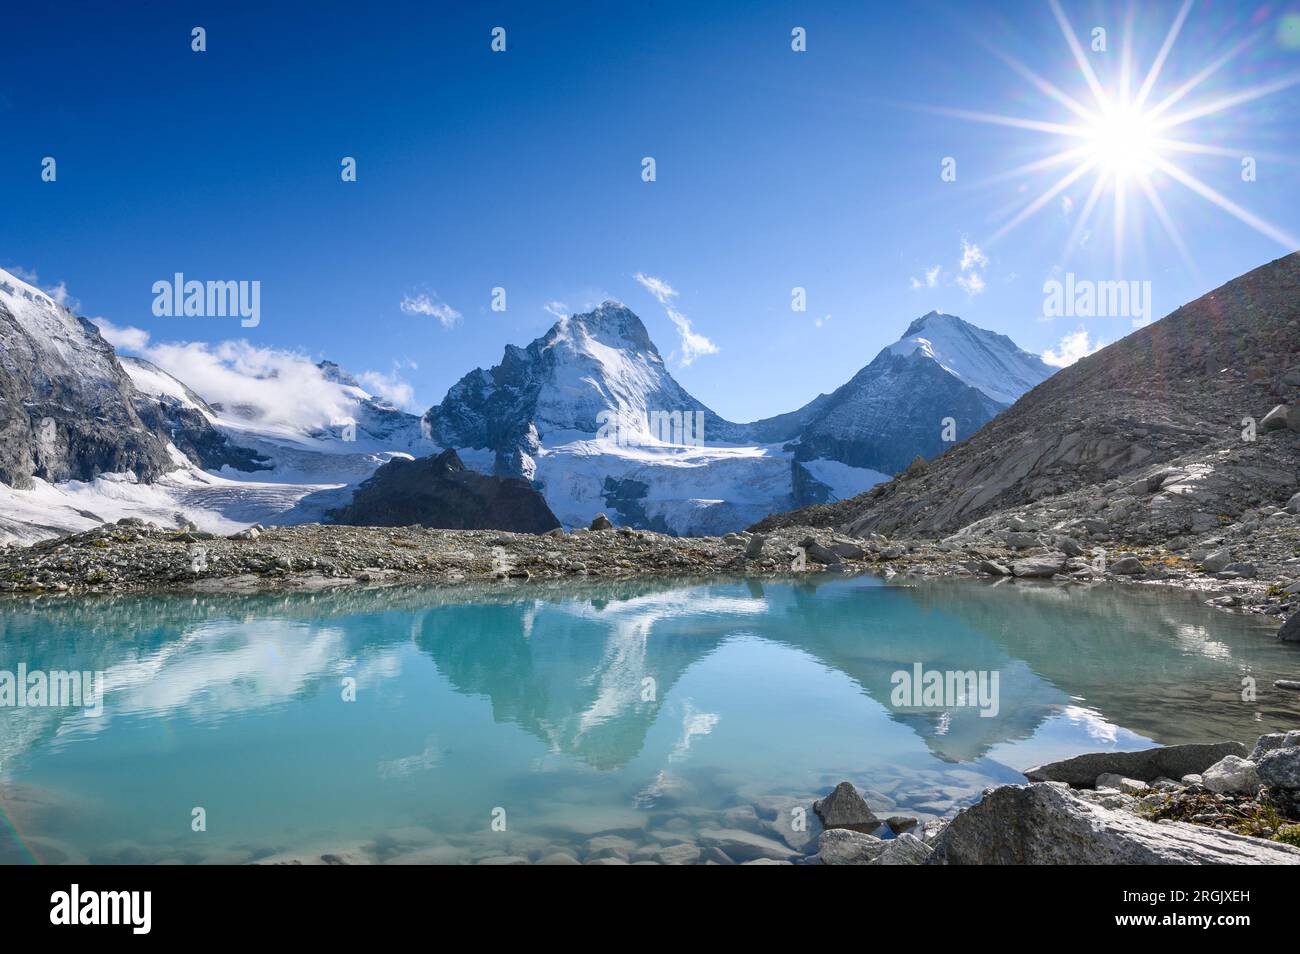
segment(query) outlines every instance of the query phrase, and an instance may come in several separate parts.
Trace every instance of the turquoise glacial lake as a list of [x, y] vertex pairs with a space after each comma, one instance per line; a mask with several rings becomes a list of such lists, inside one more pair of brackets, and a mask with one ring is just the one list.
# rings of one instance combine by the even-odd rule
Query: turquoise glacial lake
[[[123, 597], [0, 603], [0, 671], [102, 671], [102, 713], [51, 705], [0, 708], [0, 863], [242, 863], [256, 861], [486, 862], [692, 860], [796, 859], [812, 851], [819, 824], [807, 806], [844, 778], [854, 782], [879, 816], [908, 815], [924, 821], [953, 814], [991, 784], [1023, 781], [1020, 769], [1085, 752], [1227, 738], [1250, 742], [1261, 733], [1300, 726], [1300, 694], [1273, 689], [1274, 678], [1300, 679], [1300, 648], [1278, 643], [1274, 624], [1213, 611], [1191, 595], [1148, 587], [1086, 588], [949, 580], [897, 583], [868, 576], [787, 582], [627, 583], [463, 589], [351, 589], [307, 594]], [[896, 672], [972, 671], [998, 674], [997, 714], [983, 715], [971, 698], [895, 699]]]

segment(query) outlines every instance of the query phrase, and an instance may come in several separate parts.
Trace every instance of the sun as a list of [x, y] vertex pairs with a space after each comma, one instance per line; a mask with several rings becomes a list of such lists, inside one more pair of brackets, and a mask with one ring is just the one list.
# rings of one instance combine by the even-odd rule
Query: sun
[[1157, 53], [1139, 84], [1132, 56], [1132, 24], [1122, 42], [1117, 80], [1110, 86], [1103, 85], [1058, 0], [1049, 0], [1049, 4], [1086, 89], [1073, 96], [1004, 52], [992, 51], [1049, 101], [1058, 114], [1051, 118], [1031, 118], [940, 107], [932, 111], [951, 116], [1025, 130], [1050, 136], [1060, 148], [1045, 157], [996, 175], [991, 181], [1010, 180], [1053, 169], [1065, 169], [1064, 175], [1009, 216], [983, 244], [990, 246], [1086, 177], [1091, 177], [1091, 188], [1076, 215], [1066, 250], [1066, 256], [1089, 230], [1089, 220], [1103, 195], [1109, 195], [1114, 205], [1112, 246], [1117, 265], [1122, 257], [1131, 215], [1130, 196], [1144, 201], [1188, 266], [1195, 267], [1162, 193], [1182, 187], [1292, 252], [1300, 247], [1300, 239], [1237, 204], [1180, 165], [1175, 157], [1181, 154], [1218, 157], [1239, 165], [1243, 157], [1261, 154], [1242, 143], [1222, 142], [1217, 135], [1198, 142], [1191, 128], [1201, 118], [1226, 114], [1235, 107], [1300, 85], [1300, 71], [1241, 88], [1220, 90], [1212, 97], [1193, 103], [1194, 92], [1257, 42], [1260, 34], [1249, 36], [1203, 64], [1193, 76], [1165, 94], [1160, 91], [1160, 76], [1195, 0], [1182, 2]]
[[1155, 118], [1129, 102], [1111, 102], [1107, 101], [1094, 120], [1085, 127], [1086, 157], [1095, 163], [1099, 171], [1110, 176], [1119, 183], [1126, 183], [1149, 175], [1163, 158]]

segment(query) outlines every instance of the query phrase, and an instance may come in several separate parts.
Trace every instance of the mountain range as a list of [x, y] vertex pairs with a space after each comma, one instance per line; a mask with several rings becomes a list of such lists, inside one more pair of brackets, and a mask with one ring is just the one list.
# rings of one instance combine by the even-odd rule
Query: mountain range
[[[328, 411], [310, 419], [285, 419], [263, 388], [285, 382], [250, 376], [245, 400], [217, 402], [151, 360], [115, 353], [95, 327], [22, 280], [0, 270], [0, 506], [0, 539], [34, 540], [130, 515], [170, 524], [184, 520], [212, 532], [231, 532], [254, 523], [327, 522], [350, 505], [357, 488], [387, 462], [454, 451], [467, 468], [498, 478], [531, 482], [564, 526], [585, 525], [603, 511], [617, 524], [683, 535], [729, 532], [786, 509], [847, 499], [888, 479], [918, 456], [931, 457], [976, 431], [1055, 370], [1005, 337], [936, 311], [924, 316], [845, 384], [790, 413], [748, 423], [727, 422], [675, 381], [642, 321], [614, 300], [560, 321], [526, 347], [507, 345], [499, 365], [466, 373], [423, 417], [408, 413], [371, 395], [344, 368], [326, 360], [312, 370], [332, 396]], [[367, 507], [375, 508], [377, 489], [401, 484], [384, 481], [369, 485]]]

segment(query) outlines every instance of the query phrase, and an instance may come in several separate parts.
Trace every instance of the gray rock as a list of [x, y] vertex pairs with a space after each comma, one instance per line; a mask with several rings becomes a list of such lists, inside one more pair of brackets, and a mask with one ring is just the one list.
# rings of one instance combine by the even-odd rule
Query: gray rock
[[1295, 515], [1300, 515], [1300, 493], [1296, 493], [1289, 500], [1285, 508], [1288, 513]]
[[1203, 569], [1208, 573], [1214, 573], [1223, 570], [1232, 560], [1232, 556], [1231, 551], [1225, 548], [1209, 553], [1205, 558], [1202, 564]]
[[1025, 770], [1024, 775], [1032, 782], [1061, 781], [1075, 787], [1085, 788], [1092, 786], [1099, 775], [1111, 773], [1146, 782], [1162, 776], [1180, 778], [1188, 774], [1199, 773], [1229, 755], [1246, 756], [1246, 749], [1240, 742], [1203, 743], [1158, 747], [1135, 752], [1111, 752], [1091, 753]]
[[1290, 426], [1290, 416], [1288, 407], [1284, 404], [1279, 404], [1269, 411], [1260, 422], [1258, 428], [1258, 433], [1267, 433], [1272, 431], [1285, 429]]
[[1126, 556], [1116, 561], [1110, 568], [1113, 573], [1125, 575], [1143, 575], [1147, 572], [1146, 569], [1139, 559], [1133, 556]]
[[988, 560], [984, 560], [979, 563], [978, 568], [981, 573], [999, 576], [1011, 576], [1011, 570], [1002, 564], [995, 561]]
[[700, 844], [708, 848], [717, 848], [722, 851], [730, 858], [741, 862], [761, 858], [789, 859], [795, 854], [787, 845], [762, 835], [739, 829], [710, 828], [700, 830], [698, 836]]
[[1257, 574], [1257, 569], [1253, 564], [1242, 562], [1235, 562], [1227, 565], [1220, 572], [1226, 574], [1233, 574], [1239, 577], [1246, 578], [1254, 578]]
[[1087, 801], [1063, 785], [1041, 784], [1002, 786], [986, 794], [980, 802], [958, 814], [935, 842], [930, 864], [1300, 864], [1300, 849], [1202, 826], [1179, 822], [1153, 823], [1127, 810], [1110, 808]]
[[1057, 549], [1069, 556], [1077, 557], [1083, 555], [1084, 549], [1082, 545], [1076, 540], [1067, 536], [1059, 536], [1055, 538], [1054, 543]]
[[1202, 784], [1213, 793], [1253, 793], [1258, 789], [1260, 782], [1254, 762], [1230, 755], [1206, 769], [1202, 774]]
[[1273, 733], [1260, 736], [1249, 756], [1250, 761], [1257, 763], [1263, 755], [1276, 749], [1300, 745], [1300, 730], [1294, 730], [1284, 733]]
[[805, 551], [808, 558], [824, 565], [832, 565], [841, 563], [842, 559], [837, 553], [822, 544], [812, 537], [808, 537], [799, 544]]
[[1300, 611], [1296, 611], [1290, 616], [1283, 625], [1278, 634], [1278, 638], [1285, 642], [1300, 642]]
[[910, 816], [892, 816], [886, 819], [886, 823], [891, 830], [897, 834], [907, 832], [916, 827], [918, 823], [918, 819]]
[[596, 531], [613, 529], [613, 524], [605, 514], [602, 512], [597, 514], [591, 523], [589, 529], [592, 531]]
[[1008, 547], [1019, 549], [1034, 547], [1039, 545], [1039, 541], [1036, 534], [1024, 532], [1009, 532], [1004, 535], [1005, 542]]
[[878, 865], [918, 865], [925, 864], [934, 851], [917, 837], [905, 833], [892, 840], [885, 842], [886, 848], [869, 864]]
[[861, 559], [866, 555], [866, 551], [861, 547], [849, 541], [836, 541], [831, 544], [830, 549], [843, 558], [856, 560]]
[[747, 543], [744, 554], [745, 560], [757, 560], [762, 556], [765, 543], [767, 538], [764, 534], [758, 533], [752, 536]]
[[1300, 789], [1300, 746], [1288, 746], [1268, 752], [1262, 756], [1256, 766], [1259, 780], [1268, 787], [1294, 793]]
[[813, 808], [826, 829], [849, 829], [862, 832], [872, 832], [882, 824], [850, 781], [841, 781], [829, 796], [814, 802]]
[[1014, 561], [1010, 567], [1014, 576], [1020, 578], [1033, 578], [1050, 577], [1062, 571], [1066, 561], [1062, 554], [1047, 554], [1040, 556]]
[[1110, 789], [1117, 790], [1125, 794], [1133, 794], [1144, 790], [1149, 786], [1143, 781], [1129, 778], [1113, 773], [1104, 773], [1096, 778], [1094, 787], [1098, 790]]
[[819, 837], [817, 858], [823, 865], [865, 865], [873, 863], [887, 848], [888, 843], [878, 838], [860, 832], [842, 828], [825, 830]]
[[661, 864], [670, 865], [683, 865], [694, 864], [701, 858], [701, 848], [689, 842], [684, 842], [661, 847], [657, 853], [657, 859]]

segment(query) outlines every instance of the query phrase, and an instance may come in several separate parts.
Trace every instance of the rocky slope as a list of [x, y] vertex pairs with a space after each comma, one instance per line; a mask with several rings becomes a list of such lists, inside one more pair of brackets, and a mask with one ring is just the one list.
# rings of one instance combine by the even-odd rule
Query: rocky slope
[[453, 449], [437, 455], [414, 460], [396, 458], [383, 465], [357, 488], [350, 503], [328, 515], [338, 524], [375, 527], [412, 526], [459, 530], [491, 529], [523, 533], [543, 533], [561, 527], [540, 494], [521, 478], [490, 476], [467, 470]]
[[143, 420], [136, 407], [137, 392], [96, 328], [35, 288], [0, 269], [0, 482], [15, 488], [29, 487], [34, 477], [49, 481], [89, 480], [106, 473], [133, 472], [140, 480], [151, 480], [178, 466], [168, 453], [166, 433], [160, 422]]
[[1006, 537], [1009, 532], [1030, 535], [1009, 538], [1031, 546], [1046, 542], [1043, 534], [1068, 535], [1088, 544], [1168, 544], [1192, 549], [1247, 542], [1256, 530], [1290, 529], [1295, 521], [1284, 509], [1297, 488], [1300, 469], [1300, 412], [1272, 409], [1300, 401], [1300, 255], [1294, 254], [1250, 272], [1051, 377], [978, 432], [920, 469], [853, 499], [765, 520], [758, 529], [788, 524], [832, 525], [854, 534], [881, 533], [912, 538], [932, 538], [956, 534]]

